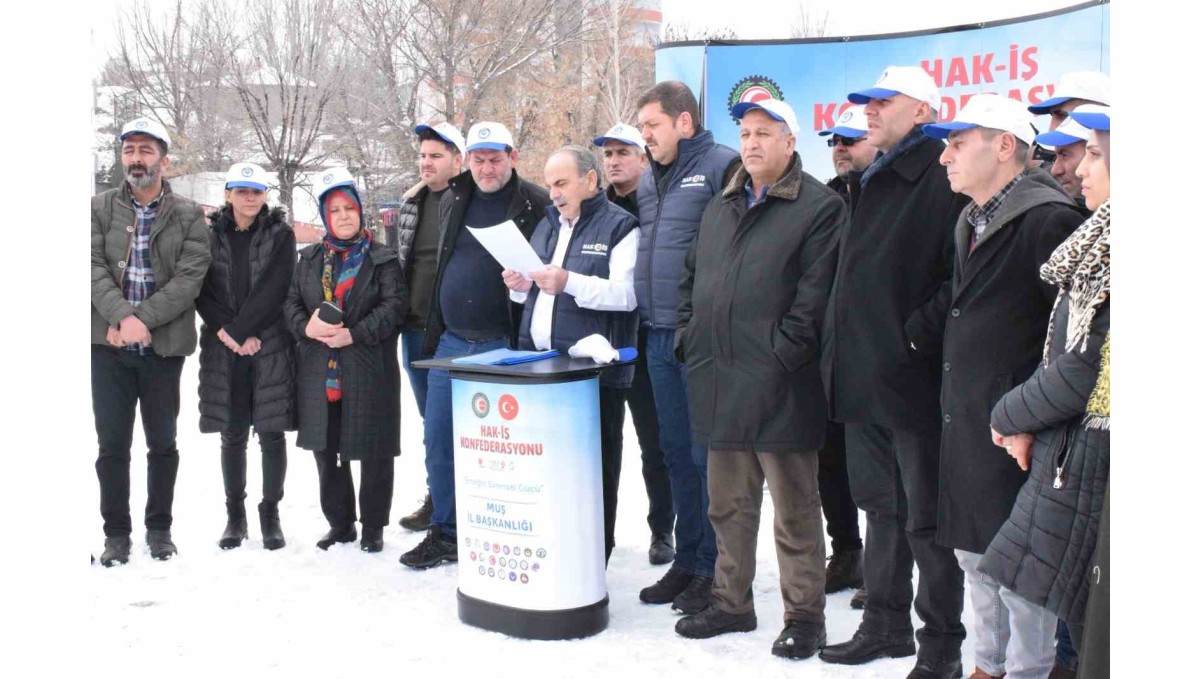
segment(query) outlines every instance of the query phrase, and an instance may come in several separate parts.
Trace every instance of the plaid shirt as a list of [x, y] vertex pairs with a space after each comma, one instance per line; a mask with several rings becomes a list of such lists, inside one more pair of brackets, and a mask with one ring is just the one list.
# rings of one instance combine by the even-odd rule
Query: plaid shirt
[[747, 179], [744, 188], [746, 194], [747, 210], [766, 199], [768, 193], [772, 185], [765, 185], [760, 195], [754, 193], [752, 185], [752, 179]]
[[[151, 228], [156, 218], [162, 194], [148, 205], [143, 207], [134, 199], [133, 204], [136, 216], [136, 222], [129, 256], [125, 266], [123, 281], [123, 292], [125, 299], [135, 308], [155, 293], [156, 283], [151, 264], [150, 238]], [[142, 356], [150, 353], [150, 348], [140, 343], [126, 344], [126, 350], [136, 351]]]
[[967, 219], [974, 229], [970, 247], [973, 249], [985, 230], [987, 226], [996, 214], [1000, 206], [1016, 185], [1026, 176], [1023, 171], [985, 203], [981, 206], [973, 204], [967, 215]]

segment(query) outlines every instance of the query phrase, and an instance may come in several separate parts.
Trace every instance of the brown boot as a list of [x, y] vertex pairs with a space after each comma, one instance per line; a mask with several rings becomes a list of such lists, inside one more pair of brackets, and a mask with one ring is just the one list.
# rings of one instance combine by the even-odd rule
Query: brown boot
[[978, 667], [975, 667], [974, 672], [967, 679], [1003, 679], [1006, 674], [997, 675], [999, 676], [989, 674]]

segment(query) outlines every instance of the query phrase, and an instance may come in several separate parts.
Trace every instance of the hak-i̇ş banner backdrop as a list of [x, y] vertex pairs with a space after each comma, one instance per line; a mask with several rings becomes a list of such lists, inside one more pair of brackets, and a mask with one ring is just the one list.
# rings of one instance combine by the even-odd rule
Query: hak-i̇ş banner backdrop
[[[656, 51], [656, 80], [682, 80], [698, 94], [705, 126], [712, 130], [717, 141], [739, 149], [738, 125], [728, 112], [732, 104], [772, 97], [788, 102], [796, 112], [801, 129], [797, 134], [797, 147], [807, 171], [822, 179], [833, 175], [829, 149], [818, 132], [833, 126], [840, 113], [852, 104], [845, 98], [849, 92], [871, 87], [883, 71], [890, 65], [920, 65], [932, 76], [942, 92], [941, 120], [952, 120], [969, 97], [981, 93], [999, 93], [1032, 105], [1053, 97], [1055, 85], [1063, 74], [1074, 71], [1109, 71], [1109, 5], [1105, 2], [1092, 2], [1052, 12], [996, 22], [884, 36], [714, 43], [664, 43]], [[1040, 131], [1048, 130], [1048, 116], [1035, 121]]]

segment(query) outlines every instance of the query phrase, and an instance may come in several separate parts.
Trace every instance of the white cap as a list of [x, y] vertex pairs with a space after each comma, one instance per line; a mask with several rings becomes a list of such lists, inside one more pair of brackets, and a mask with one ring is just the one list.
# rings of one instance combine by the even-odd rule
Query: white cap
[[615, 141], [629, 145], [637, 146], [644, 154], [645, 146], [644, 139], [641, 134], [636, 128], [622, 123], [618, 123], [611, 128], [603, 135], [595, 138], [592, 143], [596, 146], [601, 147], [608, 141]]
[[513, 138], [509, 130], [501, 123], [484, 121], [476, 123], [468, 131], [466, 151], [481, 150], [503, 150], [507, 147], [514, 148]]
[[1077, 106], [1069, 115], [1069, 120], [1074, 120], [1088, 130], [1097, 130], [1110, 131], [1111, 122], [1110, 117], [1111, 108], [1107, 106], [1091, 104]]
[[127, 122], [123, 128], [119, 136], [119, 140], [123, 141], [129, 136], [135, 134], [141, 134], [149, 136], [162, 141], [169, 148], [171, 144], [170, 138], [166, 128], [160, 123], [147, 117], [141, 117]]
[[346, 167], [335, 167], [327, 169], [320, 174], [314, 183], [316, 191], [316, 195], [318, 202], [325, 193], [334, 188], [349, 186], [354, 187], [355, 183], [354, 178]]
[[447, 143], [453, 144], [458, 150], [460, 154], [465, 153], [465, 142], [460, 130], [448, 122], [443, 122], [433, 126], [424, 124], [415, 126], [414, 131], [419, 134], [430, 131]]
[[1063, 123], [1058, 126], [1055, 130], [1040, 134], [1034, 139], [1037, 143], [1047, 147], [1054, 148], [1071, 145], [1089, 139], [1090, 135], [1089, 131], [1072, 118], [1068, 117]]
[[940, 93], [934, 80], [923, 68], [916, 66], [889, 66], [881, 75], [872, 88], [850, 93], [847, 98], [854, 104], [866, 104], [872, 99], [880, 99], [902, 94], [928, 103], [934, 111], [939, 110], [941, 103]]
[[1038, 104], [1029, 106], [1028, 109], [1035, 114], [1049, 113], [1055, 108], [1072, 99], [1082, 99], [1110, 106], [1110, 79], [1108, 75], [1101, 72], [1092, 71], [1068, 72], [1063, 75], [1061, 80], [1054, 88], [1054, 97]]
[[730, 110], [734, 118], [741, 120], [749, 110], [761, 109], [774, 119], [785, 123], [794, 136], [799, 128], [795, 114], [791, 106], [780, 100], [770, 98], [749, 102], [742, 102], [734, 105]]
[[856, 105], [848, 108], [842, 113], [834, 127], [819, 132], [820, 137], [835, 134], [847, 138], [858, 138], [866, 134], [868, 127], [865, 112], [865, 107], [861, 105]]
[[955, 120], [951, 122], [927, 124], [922, 129], [927, 136], [938, 139], [945, 139], [954, 131], [980, 127], [1012, 133], [1016, 138], [1027, 144], [1033, 145], [1035, 134], [1033, 123], [1033, 116], [1021, 102], [997, 94], [980, 94], [972, 97], [961, 110]]
[[261, 166], [251, 163], [235, 163], [229, 170], [226, 176], [225, 188], [229, 189], [242, 187], [253, 188], [266, 191], [269, 187], [266, 171]]

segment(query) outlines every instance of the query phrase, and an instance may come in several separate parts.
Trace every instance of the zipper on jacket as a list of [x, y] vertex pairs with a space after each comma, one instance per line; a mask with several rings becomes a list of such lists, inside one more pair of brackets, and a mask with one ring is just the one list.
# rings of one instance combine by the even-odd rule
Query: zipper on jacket
[[651, 172], [656, 193], [656, 199], [658, 206], [656, 211], [650, 246], [647, 253], [647, 288], [649, 300], [649, 311], [650, 327], [653, 328], [655, 319], [654, 309], [653, 278], [653, 269], [654, 253], [663, 204], [663, 185], [669, 183], [670, 167], [660, 180], [654, 177], [653, 166]]
[[1066, 443], [1064, 451], [1058, 457], [1055, 477], [1053, 483], [1053, 488], [1057, 490], [1062, 488], [1064, 484], [1064, 473], [1071, 456], [1073, 442], [1075, 437], [1076, 430], [1073, 426], [1069, 431], [1066, 437]]

